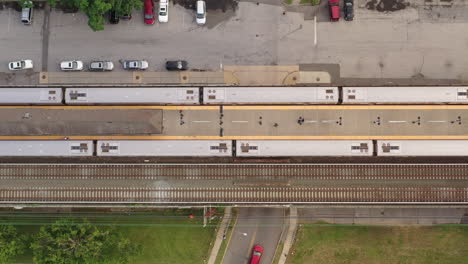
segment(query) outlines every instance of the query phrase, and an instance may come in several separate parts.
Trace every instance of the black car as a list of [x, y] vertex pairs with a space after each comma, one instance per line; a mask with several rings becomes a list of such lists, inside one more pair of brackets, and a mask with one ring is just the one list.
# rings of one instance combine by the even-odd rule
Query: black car
[[123, 14], [121, 17], [121, 19], [126, 20], [131, 20], [132, 16], [129, 12], [128, 14]]
[[352, 21], [354, 17], [354, 9], [353, 11], [354, 5], [353, 0], [344, 0], [344, 19], [347, 21]]
[[188, 69], [188, 65], [187, 61], [182, 60], [179, 60], [175, 61], [167, 61], [166, 64], [166, 69], [170, 71], [183, 71]]
[[109, 13], [109, 22], [112, 24], [118, 24], [120, 20], [120, 17], [118, 16], [116, 11], [115, 10], [111, 10]]

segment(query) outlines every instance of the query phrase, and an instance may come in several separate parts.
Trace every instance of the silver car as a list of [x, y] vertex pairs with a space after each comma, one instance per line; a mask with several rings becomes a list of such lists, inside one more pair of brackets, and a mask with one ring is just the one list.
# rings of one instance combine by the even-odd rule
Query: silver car
[[122, 64], [124, 69], [129, 70], [146, 70], [149, 66], [148, 62], [144, 60], [125, 60], [121, 61]]
[[90, 63], [89, 68], [90, 71], [112, 71], [114, 67], [114, 64], [110, 61], [94, 61]]

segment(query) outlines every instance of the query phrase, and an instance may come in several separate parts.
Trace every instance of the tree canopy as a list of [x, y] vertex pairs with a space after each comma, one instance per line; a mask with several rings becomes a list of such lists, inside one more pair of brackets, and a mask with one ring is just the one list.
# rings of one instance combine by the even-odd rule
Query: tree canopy
[[112, 227], [95, 226], [86, 221], [78, 223], [68, 219], [62, 219], [51, 225], [42, 226], [39, 232], [34, 237], [31, 246], [33, 253], [33, 259], [36, 264], [96, 264], [119, 263], [123, 264], [128, 263], [131, 257], [139, 254], [141, 248], [131, 243], [130, 240], [124, 237]]
[[25, 248], [25, 237], [19, 236], [15, 227], [11, 225], [6, 225], [0, 224], [0, 264], [7, 263], [11, 262], [15, 256], [23, 253]]
[[[71, 9], [79, 10], [84, 13], [88, 16], [88, 24], [93, 31], [99, 31], [104, 29], [105, 20], [104, 17], [109, 10], [114, 10], [119, 17], [125, 14], [130, 14], [134, 10], [141, 10], [143, 6], [143, 0], [47, 0], [49, 4], [53, 7], [57, 6], [57, 5]], [[24, 1], [30, 1], [28, 0], [21, 0]]]

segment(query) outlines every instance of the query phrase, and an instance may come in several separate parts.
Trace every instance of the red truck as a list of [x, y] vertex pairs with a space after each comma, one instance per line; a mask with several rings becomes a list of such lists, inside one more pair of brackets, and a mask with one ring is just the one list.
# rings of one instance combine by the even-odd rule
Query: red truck
[[330, 14], [330, 21], [335, 22], [339, 21], [340, 17], [340, 11], [339, 0], [329, 0], [328, 2]]

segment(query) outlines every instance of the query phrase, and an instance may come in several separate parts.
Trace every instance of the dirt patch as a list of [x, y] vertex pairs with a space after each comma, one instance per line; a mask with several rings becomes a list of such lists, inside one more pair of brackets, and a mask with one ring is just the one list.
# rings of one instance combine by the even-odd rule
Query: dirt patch
[[[209, 10], [220, 10], [225, 13], [228, 9], [232, 9], [234, 11], [237, 9], [238, 3], [236, 0], [205, 0], [206, 4], [206, 8]], [[174, 0], [174, 3], [182, 6], [188, 9], [196, 10], [196, 1], [198, 0]]]
[[375, 10], [379, 12], [393, 12], [397, 11], [402, 10], [409, 6], [409, 3], [404, 1], [405, 0], [371, 0], [365, 4], [365, 5], [368, 10]]

